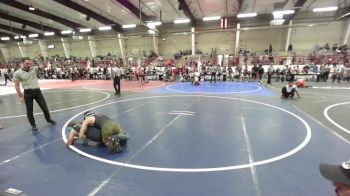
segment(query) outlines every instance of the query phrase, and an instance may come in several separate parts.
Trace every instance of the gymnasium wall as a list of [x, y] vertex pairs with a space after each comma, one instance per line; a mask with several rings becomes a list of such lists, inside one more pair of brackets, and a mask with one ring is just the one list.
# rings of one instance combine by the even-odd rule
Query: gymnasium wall
[[[197, 21], [195, 31], [195, 46], [196, 50], [200, 50], [204, 53], [210, 53], [212, 48], [216, 48], [217, 52], [223, 52], [233, 53], [234, 51], [235, 32], [231, 31], [219, 32], [214, 32], [215, 30], [219, 30], [220, 22], [218, 21], [205, 22]], [[159, 41], [159, 50], [161, 56], [170, 57], [181, 50], [192, 50], [191, 31], [191, 26], [188, 24], [167, 24], [161, 27], [160, 29], [163, 34]], [[231, 20], [229, 28], [233, 28], [235, 26]], [[165, 37], [165, 40], [161, 39]]]
[[0, 63], [2, 64], [6, 62], [5, 59], [4, 54], [3, 56], [2, 52], [0, 52]]
[[[87, 39], [83, 40], [71, 40], [69, 41], [70, 49], [70, 53], [72, 56], [76, 56], [81, 57], [91, 56], [90, 48]], [[64, 55], [64, 51], [62, 43], [60, 44], [59, 43], [55, 45], [61, 45], [62, 46], [61, 49], [63, 52]]]
[[[110, 37], [98, 39], [96, 39], [96, 55], [100, 55], [104, 56], [108, 54], [108, 53], [116, 55], [116, 57], [121, 57], [121, 55], [119, 43], [117, 36], [110, 36]], [[88, 47], [89, 51], [88, 50], [89, 54], [85, 56], [90, 56], [90, 50]]]
[[309, 27], [297, 28], [292, 29], [291, 36], [291, 42], [293, 45], [293, 49], [302, 52], [310, 52], [314, 50], [316, 44], [323, 47], [327, 43], [329, 43], [330, 47], [335, 43], [341, 44], [343, 34], [345, 30], [345, 22], [341, 21], [336, 22], [328, 23], [322, 25]]
[[21, 55], [18, 45], [8, 45], [8, 51], [10, 59], [14, 58], [15, 57], [21, 57]]
[[239, 46], [243, 48], [245, 48], [251, 52], [256, 52], [259, 54], [264, 53], [264, 50], [268, 49], [270, 44], [272, 45], [273, 49], [273, 51], [284, 51], [285, 47], [286, 40], [288, 28], [274, 28], [272, 29], [265, 29], [253, 30], [241, 31], [240, 34], [240, 42]]
[[153, 38], [149, 36], [141, 36], [139, 37], [130, 37], [126, 39], [125, 40], [125, 49], [126, 57], [131, 56], [137, 56], [141, 55], [141, 57], [144, 52], [149, 55], [151, 50], [152, 52], [153, 48]]
[[168, 34], [163, 36], [163, 38], [165, 38], [165, 40], [161, 39], [159, 39], [159, 51], [160, 55], [166, 57], [170, 58], [174, 56], [173, 55], [181, 50], [190, 50], [191, 48], [191, 36], [190, 34], [186, 35], [182, 34], [177, 35], [172, 34]]
[[196, 38], [195, 44], [196, 42], [196, 48], [201, 50], [203, 53], [207, 53], [209, 54], [212, 48], [215, 49], [216, 47], [216, 50], [217, 54], [228, 53], [232, 54], [233, 52], [234, 54], [234, 49], [236, 36], [236, 32], [230, 31], [226, 32], [224, 32], [200, 33], [196, 34]]
[[41, 51], [38, 43], [36, 44], [32, 44], [24, 46], [27, 48], [27, 56], [32, 57], [37, 57], [38, 53]]
[[[329, 43], [331, 47], [333, 43], [341, 43], [346, 27], [346, 21], [337, 21], [330, 23], [323, 23], [317, 26], [308, 27], [308, 26], [293, 28], [291, 32], [291, 38], [290, 43], [293, 44], [293, 49], [299, 54], [307, 54], [314, 50], [316, 44], [322, 46], [326, 43]], [[271, 43], [274, 51], [284, 51], [288, 29], [287, 27], [279, 28], [270, 28], [266, 24], [263, 28], [247, 30], [242, 27], [240, 34], [240, 46], [247, 49], [252, 52], [263, 53]], [[236, 31], [232, 30], [218, 32], [218, 22], [213, 22], [209, 24], [199, 23], [196, 28], [195, 41], [196, 49], [199, 49], [205, 53], [209, 53], [212, 48], [216, 48], [217, 54], [229, 53], [233, 55], [236, 36]], [[158, 38], [158, 44], [159, 54], [167, 58], [171, 57], [180, 50], [184, 50], [191, 49], [191, 27], [187, 24], [181, 25], [165, 24], [158, 28], [161, 33]], [[144, 27], [140, 27], [137, 32], [130, 30], [124, 34], [125, 52], [125, 57], [136, 56], [142, 56], [145, 51], [148, 56], [153, 49], [153, 37], [147, 34], [147, 29]], [[111, 34], [95, 35], [96, 45], [96, 55], [105, 55], [109, 52], [119, 57], [121, 56], [118, 39], [116, 33], [109, 33]], [[72, 56], [87, 57], [91, 57], [91, 52], [86, 35], [83, 40], [74, 40], [69, 37], [68, 41], [70, 44], [70, 52]], [[46, 43], [55, 45], [55, 49], [48, 49], [48, 56], [57, 55], [64, 56], [63, 46], [59, 38], [50, 38]], [[34, 57], [40, 49], [37, 41], [33, 41], [32, 45], [21, 46], [27, 50], [27, 56]], [[20, 52], [16, 42], [9, 42], [7, 45], [10, 58], [16, 57], [20, 57]], [[235, 24], [231, 23], [229, 28], [235, 28]]]
[[61, 42], [59, 39], [52, 39], [46, 43], [48, 44], [46, 45], [55, 45], [55, 48], [53, 49], [47, 49], [48, 56], [53, 56], [57, 55], [61, 56], [65, 56], [65, 55], [62, 43]]

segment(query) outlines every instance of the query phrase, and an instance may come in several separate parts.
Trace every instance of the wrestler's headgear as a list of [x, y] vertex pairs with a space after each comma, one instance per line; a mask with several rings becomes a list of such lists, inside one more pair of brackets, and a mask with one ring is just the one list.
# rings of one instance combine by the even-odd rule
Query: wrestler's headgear
[[106, 145], [108, 152], [113, 153], [118, 153], [123, 151], [126, 145], [127, 141], [129, 137], [128, 135], [124, 134], [116, 134], [109, 137], [108, 137]]
[[78, 124], [76, 121], [70, 121], [67, 125], [67, 127], [73, 127]]
[[89, 117], [93, 115], [95, 115], [95, 113], [90, 111], [86, 111], [83, 115], [84, 120]]
[[71, 121], [67, 124], [67, 128], [68, 132], [70, 132], [74, 130], [75, 130], [75, 129], [78, 124], [77, 122], [72, 120], [73, 121]]

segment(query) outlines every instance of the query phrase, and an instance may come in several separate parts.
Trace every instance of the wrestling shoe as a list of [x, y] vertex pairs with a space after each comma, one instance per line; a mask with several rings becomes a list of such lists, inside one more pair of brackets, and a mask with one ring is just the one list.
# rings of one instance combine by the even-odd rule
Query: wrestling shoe
[[55, 121], [51, 119], [48, 121], [46, 122], [53, 124], [51, 125], [56, 125], [56, 121]]

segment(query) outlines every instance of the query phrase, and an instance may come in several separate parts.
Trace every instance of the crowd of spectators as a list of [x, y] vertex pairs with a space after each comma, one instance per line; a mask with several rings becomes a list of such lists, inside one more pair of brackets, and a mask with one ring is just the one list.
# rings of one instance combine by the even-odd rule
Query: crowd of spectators
[[331, 48], [330, 43], [327, 43], [323, 46], [319, 46], [317, 43], [315, 46], [315, 51], [331, 52], [338, 53], [343, 53], [343, 54], [348, 52], [348, 48], [347, 44], [339, 45], [338, 43], [334, 43]]
[[[174, 59], [181, 59], [183, 56], [187, 56], [192, 55], [192, 51], [191, 49], [187, 49], [185, 50], [180, 50], [173, 55], [174, 57]], [[197, 49], [195, 52], [196, 55], [200, 55], [205, 54], [201, 51], [203, 50]]]
[[[138, 80], [140, 75], [136, 73], [140, 70], [143, 75], [146, 79], [170, 81], [191, 81], [191, 77], [198, 71], [202, 80], [210, 80], [214, 68], [218, 80], [227, 81], [257, 81], [261, 77], [265, 77], [268, 70], [267, 65], [272, 64], [268, 59], [262, 58], [255, 62], [244, 62], [244, 65], [237, 64], [237, 66], [230, 65], [218, 65], [217, 61], [209, 60], [200, 63], [198, 67], [198, 62], [189, 57], [178, 60], [171, 60], [153, 59], [155, 63], [151, 62], [147, 57], [143, 60], [133, 60], [124, 65], [122, 59], [117, 59], [113, 54], [108, 54], [104, 56], [98, 56], [92, 59], [72, 56], [68, 58], [57, 55], [47, 58], [49, 65], [47, 69], [43, 70], [39, 73], [38, 77], [42, 79], [72, 79], [72, 74], [77, 79], [112, 79], [114, 76], [114, 68], [119, 67], [122, 73], [121, 79], [130, 80]], [[323, 81], [330, 79], [334, 82], [349, 81], [349, 68], [345, 66], [340, 66], [336, 64], [322, 63], [312, 63], [308, 65], [292, 65], [288, 66], [274, 65], [270, 72], [277, 82], [282, 82], [287, 79], [287, 76], [291, 74], [295, 75], [302, 74], [316, 74], [312, 80]], [[6, 64], [1, 66], [0, 75], [5, 73], [9, 76], [8, 80], [10, 80], [14, 72], [20, 68], [20, 58], [15, 58]], [[38, 60], [34, 59], [34, 67]], [[185, 51], [184, 54], [192, 51]]]

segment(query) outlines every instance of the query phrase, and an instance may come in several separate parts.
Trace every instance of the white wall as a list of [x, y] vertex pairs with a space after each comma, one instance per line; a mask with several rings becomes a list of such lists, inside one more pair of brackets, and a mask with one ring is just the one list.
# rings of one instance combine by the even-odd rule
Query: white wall
[[[200, 33], [196, 34], [196, 42], [195, 40], [196, 45], [196, 49], [200, 49], [202, 52], [206, 53], [210, 53], [211, 49], [212, 48], [216, 48], [217, 54], [230, 53], [230, 54], [234, 53], [235, 38], [236, 34], [235, 32], [231, 31], [229, 32], [225, 32], [205, 33]], [[227, 48], [227, 53], [226, 51]]]
[[287, 33], [287, 28], [275, 28], [271, 29], [265, 29], [253, 30], [241, 31], [240, 33], [239, 46], [243, 47], [244, 49], [245, 45], [250, 52], [264, 53], [264, 50], [268, 49], [270, 44], [272, 45], [273, 49], [273, 51], [281, 51], [285, 49], [285, 44]]
[[121, 57], [120, 47], [119, 46], [119, 42], [117, 36], [116, 36], [114, 37], [113, 37], [105, 39], [97, 39], [96, 42], [96, 55], [106, 55], [109, 53], [116, 55], [116, 57]]
[[168, 58], [173, 58], [173, 55], [181, 50], [190, 50], [191, 48], [191, 35], [175, 35], [167, 34], [169, 35], [165, 35], [162, 37], [166, 39], [165, 40], [159, 39], [159, 51], [160, 55], [165, 57]]
[[134, 37], [125, 39], [125, 43], [126, 57], [127, 57], [132, 55], [132, 51], [138, 50], [140, 55], [142, 55], [144, 50], [145, 52], [146, 50], [146, 54], [149, 54], [149, 50], [153, 50], [153, 38], [148, 36], [144, 36], [146, 37]]
[[69, 45], [70, 43], [70, 53], [72, 56], [83, 57], [91, 57], [91, 53], [89, 45], [87, 38], [83, 39], [85, 40], [70, 40]]
[[316, 44], [323, 46], [327, 43], [329, 43], [331, 48], [331, 46], [335, 43], [337, 43], [341, 44], [341, 39], [343, 35], [345, 26], [345, 24], [343, 21], [333, 22], [327, 25], [322, 26], [318, 26], [298, 28], [293, 28], [291, 34], [291, 42], [290, 42], [293, 46], [293, 50], [304, 52], [302, 51], [309, 52], [310, 52], [314, 50]]
[[18, 46], [16, 45], [8, 45], [8, 50], [10, 59], [12, 59], [16, 57], [21, 57], [21, 54]]
[[48, 58], [49, 57], [57, 55], [61, 56], [65, 56], [65, 55], [62, 43], [59, 41], [57, 42], [48, 42], [47, 45], [55, 45], [55, 48], [53, 49], [47, 49], [48, 54]]
[[[332, 44], [341, 42], [346, 26], [346, 21], [337, 21], [321, 26], [305, 27], [293, 28], [291, 32], [291, 38], [290, 42], [298, 55], [306, 55], [313, 50], [316, 44], [322, 46], [326, 43]], [[272, 44], [274, 51], [284, 51], [288, 28], [270, 28], [265, 24], [266, 28], [257, 30], [242, 30], [240, 34], [240, 46], [245, 47], [252, 52], [263, 53], [265, 49], [268, 49], [269, 44]], [[210, 52], [210, 48], [217, 48], [217, 54], [222, 54], [222, 49], [227, 48], [230, 54], [234, 54], [234, 49], [236, 32], [232, 30], [231, 31], [210, 33], [207, 29], [215, 30], [219, 30], [218, 22], [214, 22], [210, 24], [202, 23], [196, 27], [196, 31], [200, 31], [200, 33], [196, 33], [196, 49], [200, 49], [204, 52]], [[191, 49], [191, 37], [189, 25], [183, 25], [165, 24], [158, 28], [164, 34], [160, 34], [158, 44], [159, 54], [167, 58], [174, 56], [172, 55], [180, 50]], [[140, 27], [137, 32], [130, 31], [126, 34], [125, 45], [125, 57], [131, 56], [133, 48], [137, 50], [141, 56], [144, 50], [147, 54], [154, 49], [153, 44], [153, 38], [147, 34], [147, 29]], [[95, 35], [96, 47], [96, 55], [105, 55], [109, 52], [119, 57], [120, 51], [118, 40], [115, 32], [110, 32], [109, 34]], [[71, 55], [81, 57], [91, 57], [90, 47], [87, 40], [87, 36], [84, 36], [84, 40], [73, 40], [69, 37]], [[48, 49], [48, 56], [59, 55], [64, 56], [64, 52], [60, 38], [51, 38], [47, 41], [47, 45], [54, 44], [56, 49]], [[19, 48], [16, 42], [10, 42], [7, 44], [10, 58], [21, 57]], [[29, 57], [34, 57], [40, 49], [36, 40], [32, 45], [25, 46]], [[143, 36], [130, 36], [133, 34], [143, 34]], [[173, 32], [187, 32], [187, 34], [175, 33]], [[161, 40], [165, 37], [165, 41]]]
[[37, 58], [38, 54], [41, 52], [40, 47], [38, 43], [39, 42], [32, 42], [34, 43], [26, 46], [27, 48], [27, 56], [31, 58]]
[[0, 50], [1, 54], [0, 55], [0, 63], [5, 63], [5, 59], [4, 56]]

